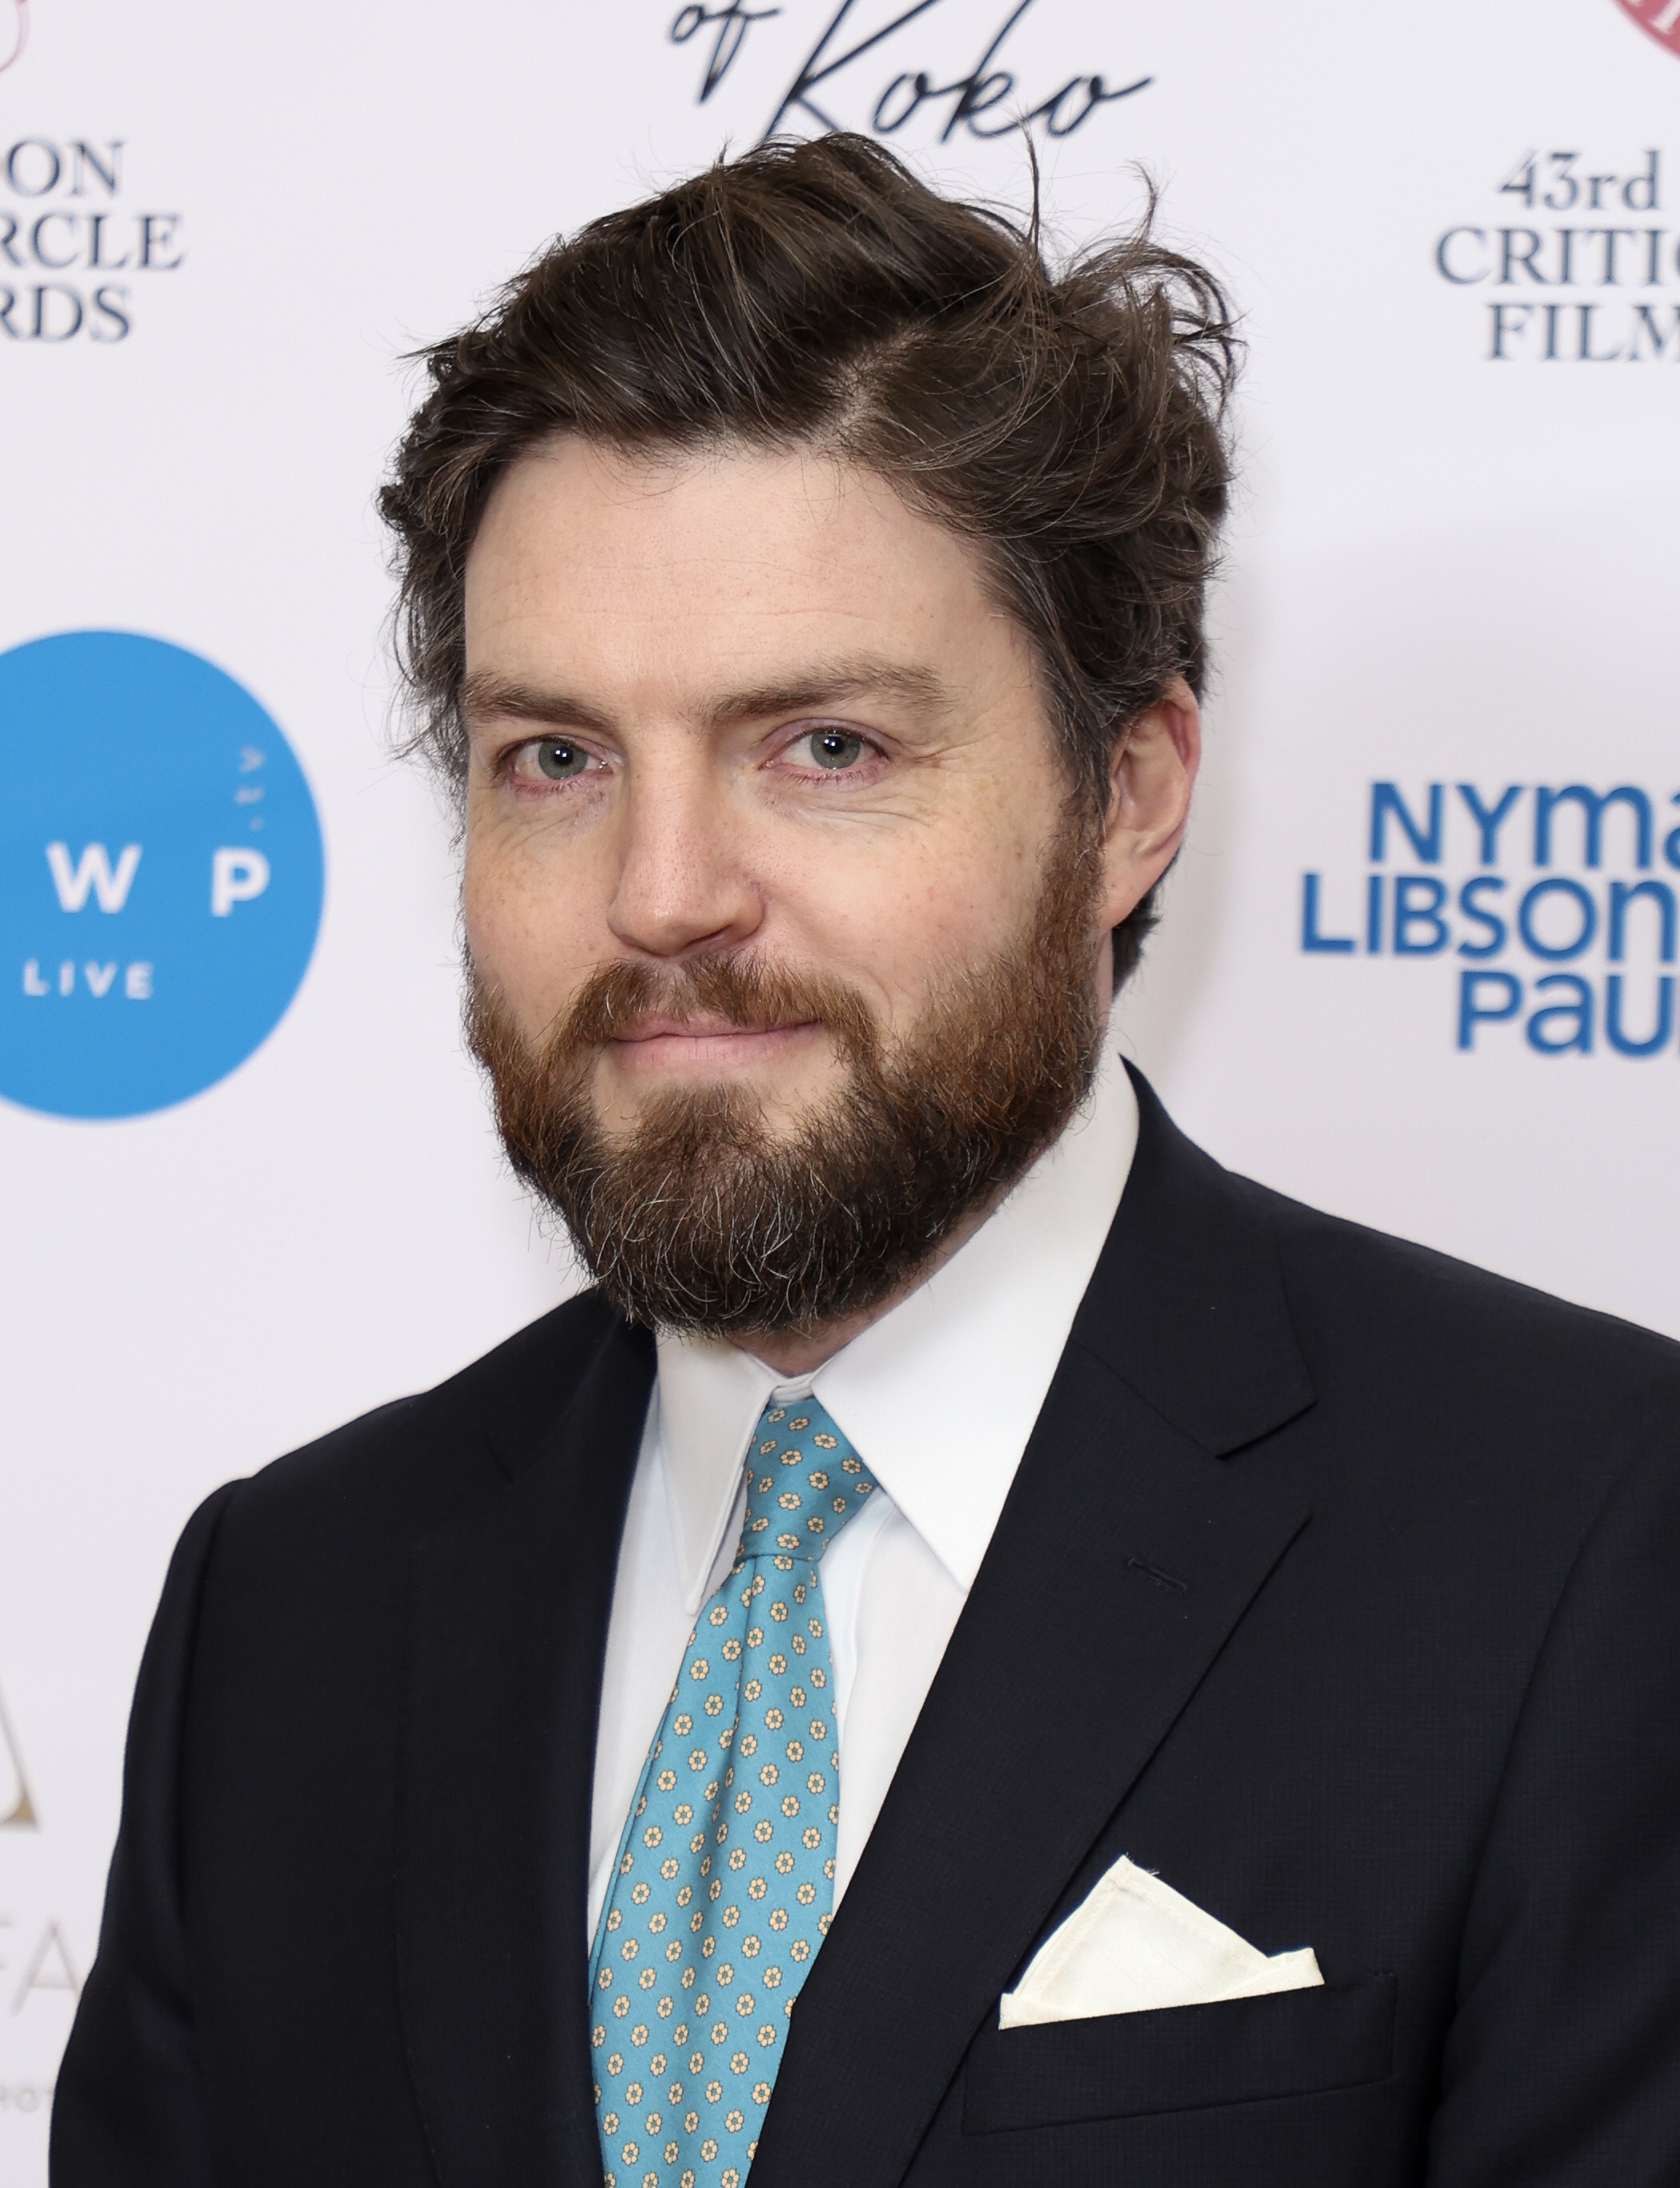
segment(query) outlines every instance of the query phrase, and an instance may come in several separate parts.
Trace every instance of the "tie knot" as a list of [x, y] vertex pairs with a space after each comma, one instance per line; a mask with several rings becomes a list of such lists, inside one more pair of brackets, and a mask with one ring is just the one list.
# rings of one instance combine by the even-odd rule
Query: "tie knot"
[[779, 1565], [795, 1558], [814, 1561], [869, 1497], [875, 1486], [832, 1417], [813, 1399], [768, 1405], [762, 1416], [747, 1457], [748, 1493], [741, 1554], [743, 1558], [774, 1557]]

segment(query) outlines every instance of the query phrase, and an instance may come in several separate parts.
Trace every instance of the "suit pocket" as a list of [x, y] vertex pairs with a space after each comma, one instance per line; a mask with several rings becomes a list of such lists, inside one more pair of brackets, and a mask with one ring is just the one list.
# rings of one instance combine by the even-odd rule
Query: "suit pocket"
[[1385, 1973], [1349, 1983], [1190, 2006], [984, 2032], [967, 2055], [963, 2111], [964, 2132], [980, 2134], [1297, 2096], [1384, 2081], [1391, 2072], [1397, 1983]]

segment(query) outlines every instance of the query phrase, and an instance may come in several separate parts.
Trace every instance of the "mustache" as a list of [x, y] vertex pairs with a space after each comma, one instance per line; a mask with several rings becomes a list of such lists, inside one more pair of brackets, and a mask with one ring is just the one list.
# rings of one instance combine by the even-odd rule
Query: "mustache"
[[854, 990], [833, 974], [775, 963], [758, 952], [736, 952], [667, 967], [619, 960], [603, 962], [587, 976], [563, 1017], [555, 1022], [544, 1044], [544, 1063], [551, 1070], [573, 1064], [656, 1013], [684, 1023], [702, 1018], [722, 1019], [747, 1032], [820, 1022], [854, 1064], [874, 1059], [880, 1046], [876, 1022], [866, 1001]]

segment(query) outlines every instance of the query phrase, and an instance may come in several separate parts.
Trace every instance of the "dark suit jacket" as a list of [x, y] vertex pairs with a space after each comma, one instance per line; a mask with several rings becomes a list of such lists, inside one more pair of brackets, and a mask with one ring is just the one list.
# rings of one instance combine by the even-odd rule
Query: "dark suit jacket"
[[[1644, 2188], [1680, 2174], [1680, 1349], [1301, 1207], [1226, 1173], [1180, 1136], [1142, 1086], [1142, 1136], [1125, 1198], [984, 1565], [852, 1884], [798, 2001], [749, 2188], [989, 2188], [989, 2184], [1205, 2188]], [[585, 1295], [428, 1395], [387, 1407], [208, 1500], [182, 1538], [139, 1679], [104, 1930], [57, 2088], [53, 2180], [66, 2188], [566, 2188], [600, 2180], [586, 2021], [585, 1889], [593, 1740], [616, 1546], [654, 1363], [651, 1342]], [[999, 2033], [996, 2004], [1040, 1938], [1123, 1851], [1267, 1952], [1311, 1943], [1326, 1975], [1322, 1990]]]

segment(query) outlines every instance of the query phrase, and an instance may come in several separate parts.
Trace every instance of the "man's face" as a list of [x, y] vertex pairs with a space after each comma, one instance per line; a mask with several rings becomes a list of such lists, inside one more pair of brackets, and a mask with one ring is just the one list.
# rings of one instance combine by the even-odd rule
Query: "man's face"
[[820, 457], [729, 451], [655, 461], [564, 440], [513, 467], [493, 496], [467, 567], [465, 708], [471, 740], [464, 897], [475, 983], [474, 1043], [493, 1074], [504, 1133], [516, 1164], [560, 1208], [607, 1289], [641, 1318], [741, 1331], [804, 1328], [879, 1300], [1011, 1180], [1062, 1124], [1086, 1083], [1108, 995], [1108, 932], [1170, 857], [1189, 778], [1183, 755], [1158, 720], [1117, 773], [1108, 826], [1074, 811], [1024, 640], [989, 595], [972, 552], [874, 479]]
[[[861, 995], [888, 1043], [918, 1018], [933, 983], [992, 956], [1022, 933], [1039, 895], [1045, 849], [1063, 821], [1068, 788], [1023, 639], [984, 590], [972, 552], [874, 479], [819, 456], [732, 453], [652, 463], [568, 439], [512, 468], [492, 499], [469, 561], [465, 612], [471, 733], [465, 907], [473, 961], [533, 1044], [560, 1020], [592, 969], [616, 958], [663, 967], [734, 950], [834, 975]], [[609, 1130], [631, 1128], [661, 1089], [697, 1081], [750, 1084], [772, 1129], [782, 1129], [832, 1086], [844, 1063], [820, 1024], [758, 1033], [719, 1024], [650, 1022], [599, 1051], [591, 1092]]]

